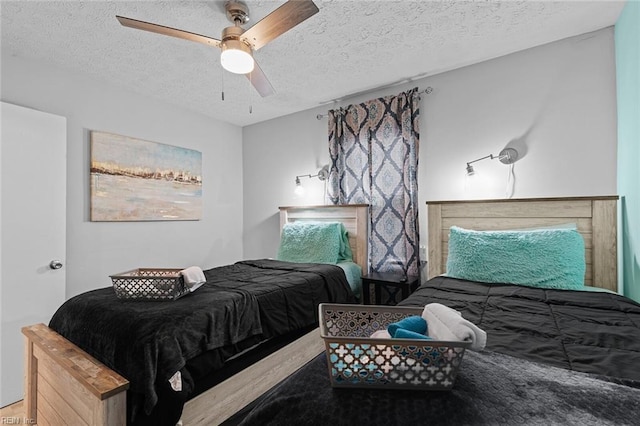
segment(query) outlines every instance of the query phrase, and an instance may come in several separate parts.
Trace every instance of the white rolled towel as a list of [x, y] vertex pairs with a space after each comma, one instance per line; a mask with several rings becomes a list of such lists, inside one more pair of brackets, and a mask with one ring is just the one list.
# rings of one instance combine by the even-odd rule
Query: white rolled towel
[[448, 341], [467, 341], [472, 343], [469, 349], [476, 350], [480, 350], [484, 348], [486, 344], [486, 332], [471, 322], [463, 318], [460, 312], [439, 303], [432, 303], [425, 306], [422, 316], [427, 322], [429, 336], [435, 340]]
[[194, 291], [205, 283], [206, 279], [203, 271], [200, 267], [196, 266], [192, 266], [179, 271], [183, 277], [185, 284], [190, 290], [190, 293]]
[[386, 329], [382, 329], [384, 330], [379, 330], [373, 333], [370, 337], [370, 338], [387, 339], [391, 339], [392, 337]]

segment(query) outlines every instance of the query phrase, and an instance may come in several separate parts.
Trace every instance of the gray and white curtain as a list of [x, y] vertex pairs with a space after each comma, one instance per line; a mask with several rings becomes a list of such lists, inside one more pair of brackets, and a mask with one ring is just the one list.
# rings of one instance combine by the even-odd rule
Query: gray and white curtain
[[413, 275], [419, 274], [418, 190], [417, 179], [419, 137], [419, 99], [418, 88], [397, 95], [379, 98], [359, 104], [329, 111], [329, 149], [331, 164], [327, 190], [330, 201], [334, 204], [348, 204], [365, 203], [370, 204], [370, 254], [371, 272], [395, 271]]

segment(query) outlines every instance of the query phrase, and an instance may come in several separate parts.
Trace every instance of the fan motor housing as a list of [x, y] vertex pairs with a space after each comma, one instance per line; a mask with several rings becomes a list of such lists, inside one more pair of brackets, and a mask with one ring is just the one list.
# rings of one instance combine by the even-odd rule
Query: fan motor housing
[[238, 40], [240, 37], [245, 31], [243, 28], [236, 26], [231, 26], [223, 29], [221, 37], [222, 41], [231, 40], [236, 39], [234, 40]]
[[[240, 38], [245, 31], [244, 29], [238, 26], [231, 26], [223, 29], [221, 39], [221, 45], [226, 45], [227, 47], [231, 47], [245, 51], [252, 52], [252, 46], [245, 40]], [[241, 43], [242, 47], [239, 46]]]

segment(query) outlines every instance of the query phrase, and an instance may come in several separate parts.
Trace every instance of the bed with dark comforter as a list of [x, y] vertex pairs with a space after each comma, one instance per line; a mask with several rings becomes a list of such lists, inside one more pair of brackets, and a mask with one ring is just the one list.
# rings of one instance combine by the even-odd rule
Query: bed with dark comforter
[[570, 290], [554, 290], [504, 284], [487, 284], [439, 276], [430, 280], [400, 304], [406, 306], [424, 306], [429, 303], [438, 302], [456, 309], [487, 332], [487, 347], [481, 352], [466, 351], [455, 385], [451, 391], [388, 390], [372, 389], [333, 389], [330, 384], [325, 355], [321, 355], [262, 398], [243, 420], [242, 425], [273, 425], [302, 424], [311, 425], [344, 424], [388, 425], [393, 424], [464, 424], [625, 425], [639, 424], [640, 402], [640, 304], [613, 293]]
[[[135, 420], [136, 424], [175, 424], [179, 420], [183, 404], [194, 392], [196, 380], [222, 367], [227, 359], [260, 342], [301, 330], [318, 323], [317, 305], [324, 302], [352, 303], [356, 300], [340, 267], [327, 264], [297, 264], [272, 260], [241, 261], [242, 262], [205, 271], [207, 283], [191, 294], [170, 302], [131, 301], [117, 298], [112, 288], [99, 289], [76, 296], [64, 303], [54, 315], [48, 326], [129, 380], [130, 386], [128, 397], [129, 421]], [[168, 381], [178, 370], [181, 374], [181, 391], [168, 390]], [[159, 402], [159, 394], [165, 398]]]

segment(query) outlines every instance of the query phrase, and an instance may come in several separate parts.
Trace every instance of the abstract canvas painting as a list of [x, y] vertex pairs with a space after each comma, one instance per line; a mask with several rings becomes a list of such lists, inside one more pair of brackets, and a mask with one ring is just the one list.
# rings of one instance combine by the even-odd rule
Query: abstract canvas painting
[[90, 168], [91, 208], [91, 221], [151, 221], [200, 220], [202, 216], [202, 155], [199, 151], [98, 131], [91, 131], [91, 164]]

